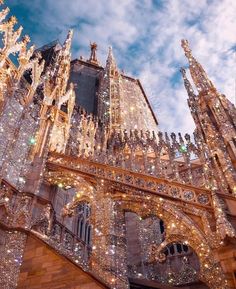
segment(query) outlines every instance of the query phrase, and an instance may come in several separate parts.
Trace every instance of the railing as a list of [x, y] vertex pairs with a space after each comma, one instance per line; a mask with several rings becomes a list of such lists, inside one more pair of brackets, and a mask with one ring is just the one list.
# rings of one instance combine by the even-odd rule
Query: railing
[[78, 174], [86, 174], [91, 176], [95, 176], [100, 178], [109, 180], [118, 183], [133, 187], [137, 189], [143, 190], [160, 195], [160, 196], [172, 198], [195, 204], [202, 206], [209, 207], [212, 205], [211, 195], [208, 190], [186, 185], [176, 182], [170, 182], [164, 179], [160, 179], [153, 176], [136, 173], [120, 168], [112, 166], [108, 166], [101, 163], [93, 162], [85, 159], [79, 158], [73, 158], [69, 156], [62, 155], [55, 153], [51, 153], [48, 159], [48, 163], [47, 163], [49, 170], [64, 170], [74, 172]]
[[17, 190], [6, 181], [2, 180], [0, 187], [0, 222], [9, 228], [20, 228], [29, 231], [41, 239], [48, 244], [58, 252], [68, 258], [76, 264], [80, 265], [84, 270], [88, 270], [88, 266], [89, 256], [91, 252], [91, 247], [81, 240], [63, 225], [55, 219], [55, 213], [50, 202], [38, 196], [36, 196], [30, 193], [22, 193]]

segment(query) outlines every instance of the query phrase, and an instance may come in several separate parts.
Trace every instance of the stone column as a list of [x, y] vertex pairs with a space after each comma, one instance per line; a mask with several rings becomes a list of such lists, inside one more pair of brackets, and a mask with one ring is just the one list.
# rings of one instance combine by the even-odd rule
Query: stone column
[[27, 237], [25, 233], [17, 231], [8, 231], [0, 230], [0, 289], [13, 289], [17, 288], [17, 284], [21, 265], [23, 256], [24, 249]]
[[114, 201], [112, 198], [112, 191], [109, 187], [109, 184], [102, 181], [97, 185], [96, 199], [91, 208], [91, 219], [93, 226], [92, 242], [91, 269], [94, 274], [101, 277], [106, 284], [115, 289], [122, 289], [129, 288], [129, 284], [127, 276], [126, 250], [125, 229], [125, 219], [124, 212], [119, 207], [118, 201]]
[[227, 288], [231, 289], [236, 288], [236, 278], [235, 274], [236, 270], [236, 248], [234, 244], [229, 244], [229, 245], [222, 247], [215, 252], [215, 256], [216, 260], [220, 262], [222, 268], [224, 273], [229, 287]]

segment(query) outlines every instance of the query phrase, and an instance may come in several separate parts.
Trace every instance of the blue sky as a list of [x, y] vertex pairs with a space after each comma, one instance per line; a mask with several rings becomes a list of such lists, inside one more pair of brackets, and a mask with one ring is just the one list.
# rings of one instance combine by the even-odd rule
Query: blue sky
[[236, 0], [168, 0], [164, 1], [158, 0], [75, 0], [71, 1], [65, 0], [7, 0], [5, 1], [24, 29], [24, 34], [29, 34], [33, 43], [39, 47], [58, 38], [61, 42], [65, 39], [68, 29], [74, 28], [73, 51], [73, 57], [83, 56], [87, 58], [89, 54], [89, 41], [96, 41], [98, 45], [98, 54], [101, 64], [105, 62], [108, 46], [112, 45], [119, 68], [124, 70], [128, 74], [140, 79], [160, 124], [161, 130], [188, 132], [193, 131], [194, 125], [186, 102], [187, 96], [179, 72], [181, 66], [187, 67], [187, 61], [180, 45], [180, 40], [184, 38], [189, 39], [194, 55], [204, 67], [210, 77], [220, 92], [224, 93], [233, 103], [235, 99], [236, 59], [234, 52], [236, 45]]

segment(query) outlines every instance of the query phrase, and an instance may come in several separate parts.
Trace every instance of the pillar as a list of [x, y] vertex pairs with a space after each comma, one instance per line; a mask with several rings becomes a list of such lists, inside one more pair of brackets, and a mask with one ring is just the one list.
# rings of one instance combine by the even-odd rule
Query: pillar
[[109, 186], [109, 184], [102, 180], [97, 186], [96, 199], [92, 204], [91, 211], [91, 221], [93, 226], [92, 241], [91, 269], [93, 273], [102, 278], [104, 282], [114, 289], [122, 289], [129, 288], [129, 284], [127, 276], [126, 250], [125, 227], [125, 217], [124, 212], [120, 209], [118, 201], [114, 201], [112, 198], [112, 190]]

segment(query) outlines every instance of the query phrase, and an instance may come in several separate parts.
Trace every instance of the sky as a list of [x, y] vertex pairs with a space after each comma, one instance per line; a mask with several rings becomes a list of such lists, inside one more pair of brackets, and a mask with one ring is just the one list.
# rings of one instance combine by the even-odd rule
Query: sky
[[188, 39], [195, 58], [202, 64], [208, 75], [220, 92], [225, 94], [235, 104], [236, 62], [236, 0], [230, 0], [138, 0], [21, 0], [5, 0], [6, 4], [10, 9], [12, 14], [16, 16], [20, 25], [24, 27], [23, 34], [29, 34], [32, 42], [38, 47], [57, 39], [63, 42], [69, 29], [74, 28], [74, 35], [72, 47], [73, 59], [82, 56], [89, 58], [89, 41], [95, 41], [98, 45], [98, 57], [101, 63], [105, 64], [109, 46], [113, 46], [113, 51], [120, 70], [124, 70], [126, 74], [140, 79], [149, 100], [158, 120], [161, 131], [191, 133], [194, 129], [194, 124], [187, 103], [187, 94], [184, 88], [179, 69], [183, 67], [187, 68], [188, 64], [180, 44], [181, 39]]

